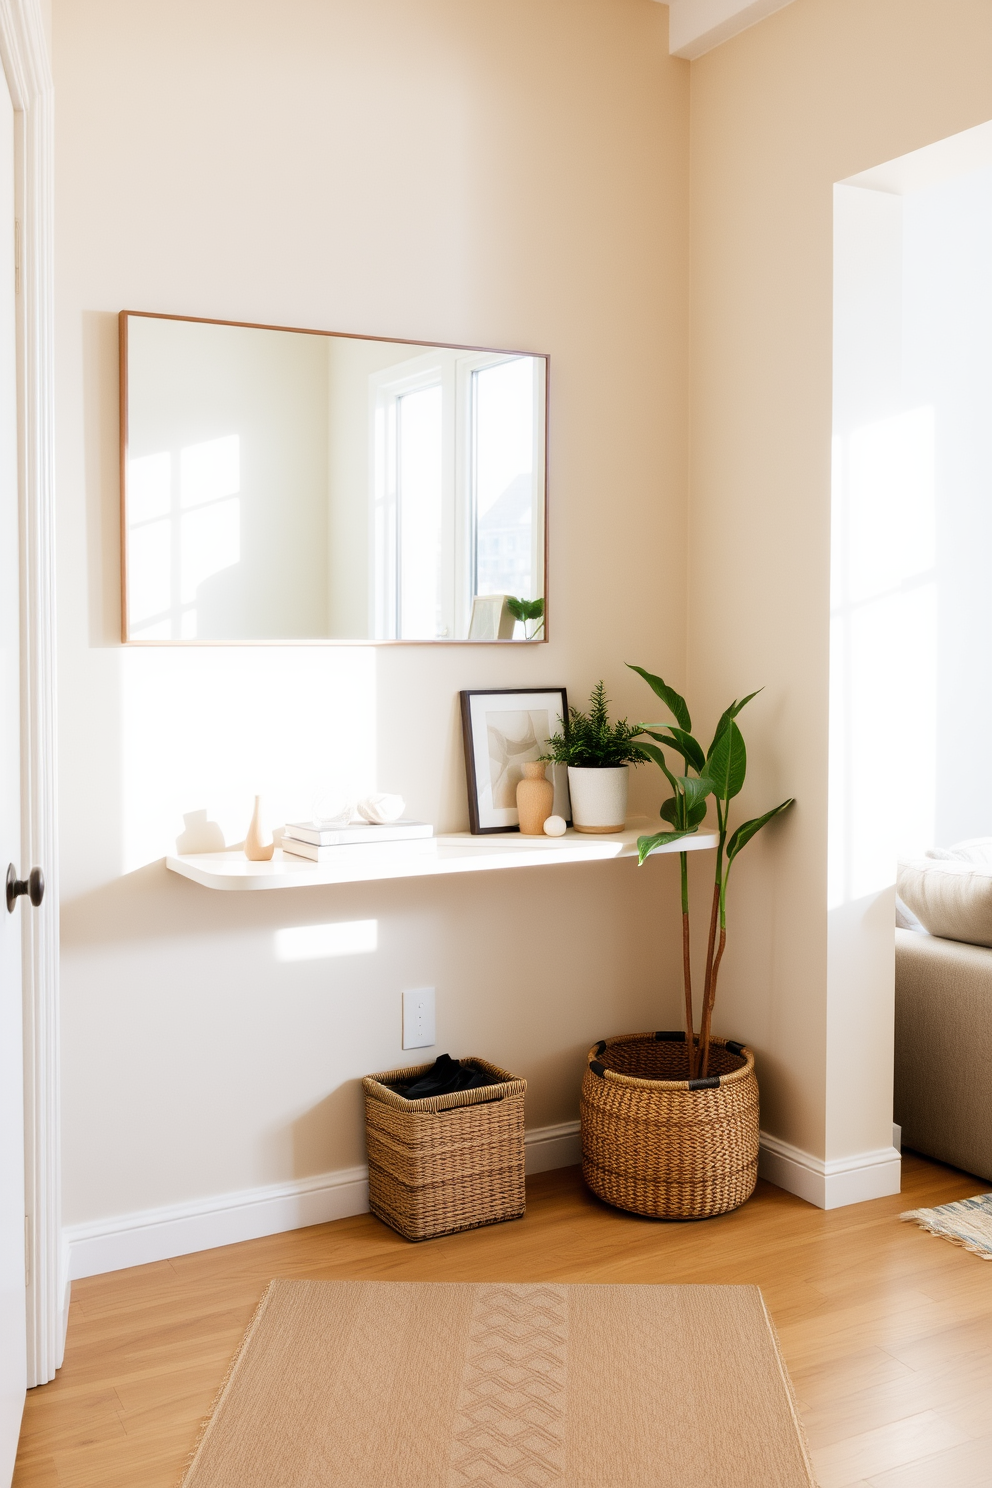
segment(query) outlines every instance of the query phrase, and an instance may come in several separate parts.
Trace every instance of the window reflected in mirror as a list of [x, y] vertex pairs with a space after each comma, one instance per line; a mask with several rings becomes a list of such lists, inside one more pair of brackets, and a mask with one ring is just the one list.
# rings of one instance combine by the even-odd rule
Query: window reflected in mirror
[[123, 441], [124, 640], [135, 642], [396, 641], [544, 639], [547, 357], [123, 313], [121, 318]]

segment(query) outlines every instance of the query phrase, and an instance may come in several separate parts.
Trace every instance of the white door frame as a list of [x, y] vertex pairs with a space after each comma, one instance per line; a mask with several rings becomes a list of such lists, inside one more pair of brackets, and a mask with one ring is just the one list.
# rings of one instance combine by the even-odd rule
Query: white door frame
[[18, 221], [17, 355], [20, 513], [22, 760], [22, 872], [38, 864], [46, 877], [46, 895], [39, 910], [23, 915], [25, 1150], [28, 1386], [50, 1381], [63, 1358], [66, 1296], [61, 1250], [58, 981], [59, 971], [55, 653], [53, 314], [53, 88], [48, 43], [40, 0], [0, 0], [0, 56], [15, 111], [15, 208]]

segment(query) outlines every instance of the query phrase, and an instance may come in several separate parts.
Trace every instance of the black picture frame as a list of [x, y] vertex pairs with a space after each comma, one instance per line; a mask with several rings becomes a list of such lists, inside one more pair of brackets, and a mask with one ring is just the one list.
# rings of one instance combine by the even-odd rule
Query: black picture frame
[[[560, 728], [559, 719], [568, 720], [567, 689], [560, 687], [499, 688], [461, 690], [460, 698], [470, 825], [472, 835], [519, 832], [515, 802], [509, 805], [508, 792], [516, 786], [515, 767], [542, 754], [548, 737]], [[555, 794], [555, 810], [571, 825], [571, 815], [565, 766], [551, 766]], [[505, 778], [493, 772], [500, 759], [492, 754], [493, 744], [504, 751]], [[524, 706], [523, 699], [532, 699], [532, 707]], [[508, 703], [500, 709], [498, 701], [505, 698]], [[502, 718], [508, 721], [503, 728], [496, 720]], [[505, 750], [508, 739], [512, 749]]]

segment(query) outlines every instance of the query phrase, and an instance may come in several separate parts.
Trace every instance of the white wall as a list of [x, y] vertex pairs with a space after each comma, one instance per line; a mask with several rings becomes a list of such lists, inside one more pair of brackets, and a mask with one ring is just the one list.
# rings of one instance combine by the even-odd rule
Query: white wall
[[[907, 406], [931, 409], [934, 432], [934, 549], [937, 601], [936, 634], [935, 760], [932, 842], [945, 847], [962, 838], [992, 834], [992, 783], [981, 768], [972, 774], [965, 762], [984, 759], [992, 729], [992, 629], [989, 622], [988, 590], [992, 559], [992, 448], [988, 437], [992, 400], [992, 169], [987, 167], [904, 197], [904, 396]], [[969, 779], [962, 789], [962, 764]]]
[[[123, 0], [56, 0], [58, 438], [65, 1221], [72, 1224], [350, 1166], [363, 1160], [359, 1075], [400, 1061], [400, 988], [436, 985], [440, 1048], [485, 1054], [529, 1077], [528, 1122], [535, 1127], [574, 1118], [584, 1052], [597, 1036], [678, 1019], [678, 916], [670, 864], [591, 866], [245, 898], [208, 892], [166, 873], [162, 863], [188, 813], [202, 807], [238, 841], [257, 788], [269, 793], [276, 820], [304, 811], [321, 779], [348, 770], [360, 785], [402, 790], [412, 812], [448, 829], [466, 825], [457, 689], [565, 683], [577, 699], [602, 675], [622, 712], [641, 715], [647, 690], [622, 664], [634, 660], [683, 681], [685, 643], [687, 64], [667, 56], [666, 9], [650, 0], [366, 0], [288, 1], [276, 10], [258, 0], [177, 0], [166, 7]], [[547, 351], [552, 355], [550, 645], [525, 651], [443, 647], [124, 650], [119, 646], [116, 316], [121, 307]], [[376, 918], [379, 950], [349, 959], [279, 965], [273, 933], [285, 925]], [[662, 792], [645, 773], [633, 800], [656, 808]]]
[[[854, 183], [837, 187], [837, 272], [835, 281], [834, 456], [834, 612], [846, 629], [847, 686], [838, 675], [834, 726], [852, 775], [850, 790], [831, 785], [834, 806], [847, 799], [846, 820], [832, 831], [832, 903], [892, 882], [896, 852], [905, 857], [964, 837], [992, 834], [992, 787], [980, 772], [962, 788], [961, 761], [981, 758], [992, 722], [992, 641], [987, 620], [986, 577], [992, 557], [992, 522], [988, 494], [992, 471], [987, 411], [992, 401], [992, 290], [987, 269], [992, 243], [992, 168], [974, 159], [977, 136], [992, 159], [992, 131], [980, 127], [856, 177]], [[881, 781], [876, 766], [882, 752], [892, 759]], [[833, 848], [843, 838], [843, 864]]]
[[992, 242], [992, 170], [979, 157], [992, 158], [992, 130], [983, 126], [864, 173], [835, 189], [834, 406], [829, 869], [828, 1065], [854, 1077], [862, 1095], [856, 1104], [838, 1101], [830, 1113], [827, 1146], [848, 1151], [873, 1103], [875, 1126], [884, 1130], [890, 1092], [878, 1073], [891, 1064], [893, 988], [892, 901], [897, 857], [918, 855], [934, 845], [992, 832], [992, 797], [981, 770], [969, 771], [967, 761], [983, 759], [992, 718], [986, 579], [992, 552], [988, 410], [992, 396], [992, 296], [987, 269]]

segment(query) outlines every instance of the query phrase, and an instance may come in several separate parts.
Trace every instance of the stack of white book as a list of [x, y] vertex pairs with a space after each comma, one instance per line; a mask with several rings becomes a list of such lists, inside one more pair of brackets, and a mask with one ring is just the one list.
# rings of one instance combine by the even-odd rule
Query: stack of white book
[[353, 822], [347, 826], [320, 827], [310, 823], [295, 823], [286, 825], [283, 831], [282, 844], [283, 851], [318, 862], [327, 861], [337, 855], [339, 849], [361, 845], [387, 845], [409, 844], [412, 849], [430, 850], [433, 846], [433, 828], [430, 824], [407, 820], [401, 820], [387, 825]]

